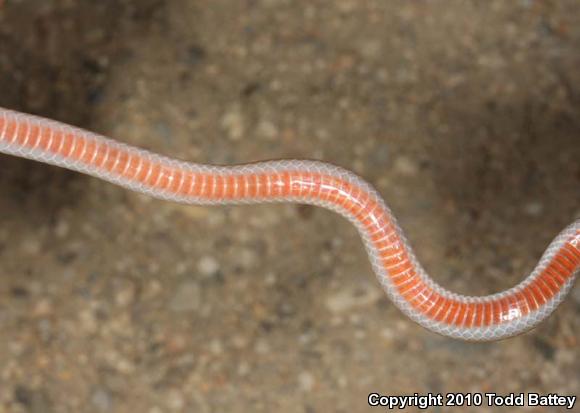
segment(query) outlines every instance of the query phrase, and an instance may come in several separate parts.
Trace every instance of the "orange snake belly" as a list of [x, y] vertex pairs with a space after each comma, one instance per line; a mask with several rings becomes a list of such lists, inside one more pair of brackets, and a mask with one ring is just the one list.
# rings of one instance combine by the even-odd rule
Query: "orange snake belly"
[[489, 296], [475, 297], [452, 293], [438, 285], [421, 266], [388, 207], [376, 190], [356, 175], [344, 169], [323, 162], [294, 160], [257, 162], [253, 164], [232, 166], [214, 166], [178, 161], [123, 144], [102, 136], [47, 119], [0, 108], [0, 152], [75, 170], [154, 197], [189, 204], [225, 204], [283, 202], [318, 205], [337, 212], [352, 222], [360, 232], [377, 279], [393, 303], [408, 317], [430, 330], [450, 337], [478, 341], [495, 340], [519, 334], [533, 327], [551, 314], [569, 292], [580, 269], [580, 219], [563, 230], [548, 247], [532, 272], [515, 287]]

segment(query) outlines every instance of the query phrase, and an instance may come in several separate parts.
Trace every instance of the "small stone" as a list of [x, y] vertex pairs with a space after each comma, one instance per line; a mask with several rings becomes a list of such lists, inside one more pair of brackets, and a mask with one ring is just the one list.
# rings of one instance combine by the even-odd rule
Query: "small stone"
[[70, 227], [69, 222], [65, 219], [60, 219], [57, 224], [54, 231], [55, 235], [59, 238], [66, 238], [69, 233], [70, 229]]
[[40, 241], [35, 239], [30, 239], [32, 240], [28, 240], [23, 244], [22, 248], [25, 253], [31, 255], [38, 255], [40, 252], [42, 247]]
[[277, 280], [276, 274], [271, 272], [269, 273], [267, 273], [265, 278], [264, 280], [264, 284], [267, 286], [272, 286], [276, 284]]
[[260, 339], [255, 345], [255, 349], [256, 353], [261, 354], [266, 354], [270, 352], [270, 347], [266, 340]]
[[116, 352], [110, 352], [106, 354], [106, 358], [111, 366], [116, 371], [123, 374], [132, 374], [135, 370], [135, 365], [128, 359], [122, 355]]
[[80, 327], [83, 332], [88, 333], [95, 333], [98, 328], [98, 323], [95, 315], [92, 310], [87, 308], [80, 311], [79, 315]]
[[165, 141], [168, 142], [172, 140], [173, 138], [173, 134], [171, 128], [171, 127], [168, 123], [161, 121], [154, 123], [153, 128], [154, 133]]
[[311, 343], [313, 341], [314, 337], [312, 333], [303, 333], [305, 334], [301, 334], [298, 338], [298, 342], [302, 345], [307, 345]]
[[178, 354], [184, 351], [187, 347], [187, 339], [185, 336], [178, 334], [167, 337], [164, 343], [164, 347], [166, 351], [170, 354]]
[[255, 266], [258, 260], [258, 258], [254, 250], [245, 248], [241, 251], [240, 258], [240, 263], [242, 267], [247, 269]]
[[394, 167], [395, 171], [404, 176], [409, 176], [409, 177], [418, 175], [419, 169], [416, 163], [410, 159], [404, 156], [401, 156], [396, 159], [394, 163]]
[[219, 271], [220, 267], [219, 263], [214, 257], [210, 256], [205, 256], [200, 259], [197, 267], [199, 272], [203, 275], [209, 276], [214, 275]]
[[182, 283], [178, 286], [174, 295], [169, 304], [170, 310], [176, 312], [185, 312], [199, 310], [201, 298], [201, 293], [199, 285], [195, 282], [191, 281], [187, 281]]
[[360, 340], [362, 340], [366, 338], [367, 336], [366, 332], [362, 330], [356, 330], [354, 334], [355, 339]]
[[131, 304], [134, 300], [135, 296], [135, 289], [132, 284], [128, 284], [121, 287], [119, 291], [116, 292], [115, 297], [116, 304], [122, 307], [126, 307]]
[[49, 341], [53, 334], [52, 323], [47, 319], [42, 319], [37, 323], [40, 338], [44, 341], [47, 342]]
[[46, 317], [52, 314], [53, 310], [53, 306], [50, 300], [45, 298], [43, 298], [36, 303], [33, 308], [33, 315], [36, 317]]
[[523, 210], [527, 215], [535, 217], [539, 216], [543, 213], [544, 209], [544, 205], [540, 202], [536, 201], [534, 201], [525, 205]]
[[163, 288], [161, 283], [157, 280], [150, 280], [145, 287], [144, 291], [142, 295], [145, 299], [152, 299], [158, 296], [160, 292], [161, 292]]
[[360, 45], [360, 52], [365, 58], [372, 59], [378, 58], [381, 55], [383, 42], [379, 40], [371, 40], [367, 39]]
[[91, 402], [95, 407], [98, 411], [106, 412], [111, 411], [113, 402], [111, 393], [107, 389], [99, 388], [92, 393], [91, 398]]
[[213, 354], [218, 355], [222, 354], [224, 350], [224, 348], [223, 343], [219, 340], [217, 339], [213, 339], [209, 344], [209, 349]]
[[372, 167], [381, 168], [388, 164], [390, 156], [390, 147], [385, 143], [381, 141], [376, 147], [368, 156], [368, 161], [374, 166]]
[[275, 125], [271, 122], [266, 120], [261, 120], [263, 121], [260, 121], [257, 127], [257, 133], [258, 135], [268, 139], [272, 139], [276, 138], [278, 134], [278, 130]]
[[377, 288], [374, 285], [366, 284], [361, 285], [350, 289], [344, 289], [327, 298], [326, 302], [326, 306], [332, 313], [340, 313], [345, 312], [354, 308], [365, 307], [373, 304], [380, 299], [381, 295]]
[[250, 366], [247, 362], [243, 361], [238, 366], [237, 372], [239, 376], [243, 377], [247, 376], [250, 372], [251, 370]]
[[306, 392], [309, 392], [313, 390], [315, 382], [315, 380], [311, 373], [307, 372], [308, 371], [304, 371], [299, 374], [298, 378], [298, 382], [301, 389]]
[[395, 332], [390, 328], [383, 328], [380, 333], [381, 338], [388, 342], [390, 342], [394, 341], [395, 337]]
[[338, 387], [342, 389], [346, 388], [348, 385], [348, 380], [346, 376], [339, 376], [337, 380]]
[[239, 349], [247, 347], [248, 341], [244, 336], [239, 335], [235, 335], [232, 339], [231, 341], [234, 347]]
[[229, 138], [232, 140], [239, 140], [243, 136], [245, 129], [243, 116], [241, 112], [241, 108], [237, 105], [225, 113], [221, 120], [221, 124]]
[[169, 391], [166, 401], [167, 401], [167, 406], [170, 410], [175, 411], [182, 411], [185, 405], [185, 401], [183, 395], [179, 391], [174, 389], [174, 390]]

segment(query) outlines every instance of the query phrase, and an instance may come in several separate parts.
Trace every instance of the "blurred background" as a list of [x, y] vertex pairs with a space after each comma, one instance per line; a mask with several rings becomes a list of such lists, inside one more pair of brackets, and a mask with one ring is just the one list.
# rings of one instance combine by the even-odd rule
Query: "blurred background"
[[[395, 212], [422, 262], [437, 281], [456, 292], [487, 295], [513, 286], [533, 268], [551, 238], [580, 215], [580, 3], [576, 1], [305, 1], [273, 0], [213, 1], [109, 0], [95, 1], [49, 0], [6, 1], [0, 9], [0, 105], [61, 120], [164, 154], [196, 162], [231, 164], [278, 158], [320, 159], [351, 169], [375, 185]], [[6, 156], [0, 157], [0, 412], [366, 412], [369, 392], [395, 395], [434, 392], [533, 392], [578, 395], [580, 387], [580, 291], [578, 287], [550, 319], [528, 334], [496, 343], [465, 343], [437, 336], [406, 320], [379, 289], [355, 229], [333, 213], [311, 207], [284, 205], [205, 208], [182, 206], [147, 198], [79, 174]]]

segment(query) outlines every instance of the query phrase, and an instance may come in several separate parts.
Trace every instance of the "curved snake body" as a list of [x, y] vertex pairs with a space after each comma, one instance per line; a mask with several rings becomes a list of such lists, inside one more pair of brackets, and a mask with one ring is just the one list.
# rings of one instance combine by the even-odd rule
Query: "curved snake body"
[[362, 179], [347, 170], [325, 163], [313, 161], [270, 161], [238, 166], [213, 166], [183, 162], [158, 155], [58, 122], [0, 108], [0, 152], [59, 166], [94, 176], [121, 186], [159, 198], [190, 204], [213, 204], [217, 205], [243, 203], [288, 202], [317, 205], [333, 210], [349, 219], [359, 230], [378, 281], [394, 304], [411, 319], [432, 331], [460, 339], [481, 341], [505, 338], [528, 330], [550, 315], [568, 293], [580, 269], [580, 219], [569, 225], [551, 243], [530, 275], [513, 288], [496, 294], [480, 297], [464, 296], [447, 291], [430, 278], [418, 261], [391, 212], [377, 191]]

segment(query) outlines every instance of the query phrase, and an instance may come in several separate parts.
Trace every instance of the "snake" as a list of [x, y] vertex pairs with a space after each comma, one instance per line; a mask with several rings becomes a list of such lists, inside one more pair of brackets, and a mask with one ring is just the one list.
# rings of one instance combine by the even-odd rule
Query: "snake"
[[122, 187], [160, 199], [194, 205], [256, 204], [280, 202], [320, 206], [340, 214], [354, 224], [360, 234], [376, 277], [388, 297], [409, 318], [430, 331], [449, 337], [471, 341], [499, 340], [526, 332], [548, 317], [564, 300], [580, 271], [580, 218], [560, 232], [549, 245], [530, 274], [511, 289], [484, 296], [468, 296], [449, 291], [433, 280], [423, 268], [393, 214], [377, 190], [359, 176], [341, 167], [315, 160], [277, 160], [227, 166], [193, 163], [170, 158], [142, 149], [57, 121], [0, 107], [0, 152], [61, 167], [99, 178]]

